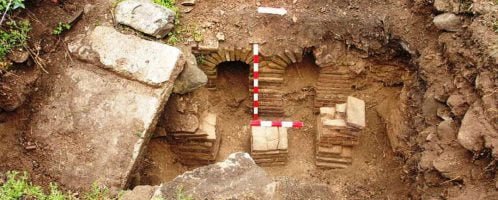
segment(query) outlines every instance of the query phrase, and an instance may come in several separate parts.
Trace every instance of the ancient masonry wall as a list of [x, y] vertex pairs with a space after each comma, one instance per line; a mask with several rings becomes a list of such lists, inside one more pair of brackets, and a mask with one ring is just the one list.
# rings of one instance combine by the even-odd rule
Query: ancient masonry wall
[[[260, 79], [259, 77], [260, 93], [259, 100], [260, 106], [259, 111], [261, 115], [279, 116], [283, 115], [284, 111], [283, 104], [283, 93], [284, 73], [288, 66], [292, 64], [302, 62], [304, 54], [304, 49], [296, 47], [291, 49], [286, 49], [277, 54], [268, 56], [264, 55], [260, 55]], [[330, 63], [317, 63], [320, 67], [320, 73], [316, 85], [316, 96], [314, 102], [315, 111], [318, 111], [320, 107], [331, 106], [346, 100], [347, 96], [351, 95], [354, 75], [347, 66], [338, 65]], [[207, 74], [209, 80], [207, 86], [209, 89], [216, 89], [217, 67], [220, 63], [234, 61], [241, 61], [251, 66], [249, 77], [250, 82], [252, 83], [252, 50], [248, 48], [234, 47], [229, 48], [221, 48], [202, 51], [198, 53], [203, 55], [203, 61], [200, 65], [202, 70]], [[322, 54], [314, 52], [314, 56], [317, 58]], [[249, 84], [251, 87], [248, 92], [252, 93], [252, 84]]]

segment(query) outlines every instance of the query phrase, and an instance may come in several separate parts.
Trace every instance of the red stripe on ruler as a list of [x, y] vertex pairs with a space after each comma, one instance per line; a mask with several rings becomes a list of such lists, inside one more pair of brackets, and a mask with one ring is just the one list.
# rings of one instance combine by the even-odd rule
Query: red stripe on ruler
[[253, 63], [259, 63], [259, 55], [253, 55]]

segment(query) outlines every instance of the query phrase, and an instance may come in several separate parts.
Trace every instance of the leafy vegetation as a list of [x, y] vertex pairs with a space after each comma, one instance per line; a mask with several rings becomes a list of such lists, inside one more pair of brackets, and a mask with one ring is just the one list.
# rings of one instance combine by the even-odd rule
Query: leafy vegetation
[[22, 21], [8, 21], [5, 25], [3, 29], [0, 29], [0, 72], [5, 71], [3, 70], [8, 70], [10, 66], [10, 62], [7, 61], [6, 57], [13, 49], [17, 48], [21, 48], [27, 45], [27, 41], [29, 38], [28, 34], [31, 29], [31, 26], [28, 20], [24, 20]]
[[52, 33], [54, 35], [59, 35], [63, 33], [65, 31], [70, 30], [72, 26], [69, 24], [61, 22], [59, 22], [57, 26], [54, 29]]
[[[43, 189], [39, 186], [34, 185], [29, 181], [27, 173], [23, 173], [21, 176], [18, 172], [7, 172], [6, 175], [7, 180], [2, 185], [0, 179], [0, 200], [16, 200], [25, 199], [48, 200], [74, 200], [79, 199], [74, 195], [70, 193], [66, 193], [62, 192], [56, 184], [50, 183], [48, 192], [44, 193]], [[81, 199], [88, 200], [107, 200], [118, 199], [118, 197], [114, 199], [110, 193], [109, 189], [100, 186], [94, 183], [91, 187], [90, 191], [83, 195]]]
[[172, 10], [176, 13], [178, 14], [178, 9], [175, 5], [175, 0], [154, 0], [154, 3], [158, 4]]
[[[12, 0], [11, 4], [10, 1], [11, 0], [0, 0], [0, 13], [3, 13], [9, 10], [6, 9], [13, 10], [20, 8], [25, 8], [24, 0]], [[10, 6], [9, 8], [9, 4], [10, 2]]]
[[50, 184], [50, 189], [48, 195], [44, 193], [41, 187], [33, 185], [31, 182], [29, 182], [27, 174], [25, 173], [21, 175], [17, 172], [9, 172], [5, 175], [7, 175], [7, 180], [0, 188], [0, 200], [30, 199], [45, 200], [59, 200], [74, 199], [72, 196], [63, 194], [58, 188], [57, 184]]

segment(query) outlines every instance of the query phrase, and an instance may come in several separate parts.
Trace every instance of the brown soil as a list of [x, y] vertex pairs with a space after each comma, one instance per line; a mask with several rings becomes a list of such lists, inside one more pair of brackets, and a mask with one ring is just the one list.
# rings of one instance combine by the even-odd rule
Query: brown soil
[[[262, 55], [270, 55], [281, 50], [295, 47], [310, 48], [338, 42], [347, 46], [345, 58], [350, 56], [368, 61], [367, 66], [355, 80], [353, 95], [367, 102], [367, 128], [361, 132], [360, 144], [354, 148], [352, 166], [343, 170], [323, 170], [315, 168], [313, 152], [316, 116], [313, 112], [314, 84], [317, 80], [319, 69], [312, 55], [306, 56], [303, 62], [289, 66], [284, 75], [284, 103], [285, 115], [281, 119], [305, 121], [305, 128], [289, 130], [289, 162], [285, 166], [263, 167], [272, 177], [289, 176], [302, 180], [327, 183], [340, 199], [444, 199], [464, 195], [469, 198], [495, 192], [495, 162], [489, 152], [468, 152], [468, 162], [479, 161], [469, 167], [480, 175], [464, 182], [443, 177], [438, 171], [419, 169], [420, 155], [426, 150], [427, 136], [422, 132], [425, 128], [437, 125], [441, 120], [429, 120], [422, 110], [426, 92], [432, 87], [442, 90], [446, 100], [453, 90], [476, 99], [491, 95], [478, 89], [474, 84], [477, 74], [483, 71], [497, 73], [490, 56], [480, 59], [491, 47], [483, 45], [472, 36], [471, 30], [455, 33], [443, 33], [432, 26], [432, 18], [436, 13], [430, 1], [362, 0], [336, 1], [312, 0], [284, 1], [230, 1], [198, 1], [192, 12], [182, 14], [182, 27], [191, 27], [206, 35], [223, 32], [227, 40], [219, 45], [223, 47], [236, 46], [249, 48], [248, 43], [256, 41], [261, 43]], [[101, 24], [113, 24], [111, 9], [113, 1], [69, 0], [56, 4], [46, 0], [32, 0], [27, 11], [14, 17], [29, 19], [33, 26], [30, 43], [31, 48], [38, 50], [48, 73], [41, 73], [30, 99], [14, 112], [0, 112], [0, 174], [9, 170], [28, 171], [36, 182], [45, 186], [55, 179], [37, 164], [44, 160], [44, 153], [37, 145], [30, 136], [31, 132], [25, 128], [32, 111], [37, 109], [42, 98], [53, 90], [53, 82], [64, 67], [71, 67], [72, 59], [67, 50], [65, 40]], [[186, 98], [199, 103], [201, 111], [208, 110], [218, 114], [219, 131], [222, 136], [222, 143], [217, 160], [223, 160], [232, 152], [249, 151], [249, 141], [252, 97], [249, 92], [249, 67], [243, 62], [222, 63], [218, 70], [217, 90], [200, 89], [188, 95], [175, 95], [170, 98]], [[181, 165], [163, 138], [155, 138], [150, 141], [140, 178], [135, 184], [158, 184], [171, 180], [178, 175], [193, 168]], [[393, 151], [389, 142], [385, 121], [380, 118], [377, 106], [386, 101], [388, 105], [400, 102], [410, 130], [401, 142], [404, 147], [403, 151]], [[54, 36], [49, 33], [57, 23], [69, 19], [87, 4], [93, 4], [93, 9], [74, 25], [71, 31], [61, 36]], [[255, 15], [256, 3], [267, 6], [286, 7], [289, 12], [285, 17]], [[426, 61], [428, 56], [444, 56], [440, 65], [435, 64], [437, 59]], [[490, 26], [482, 26], [477, 33], [488, 33]], [[465, 17], [474, 19], [480, 16], [467, 13]], [[459, 123], [463, 116], [451, 116]], [[21, 69], [12, 72], [22, 75]], [[274, 115], [264, 117], [268, 119], [275, 119]], [[192, 33], [186, 32], [182, 37], [187, 37]], [[493, 115], [493, 108], [486, 114]], [[450, 110], [446, 104], [442, 102], [445, 109]]]

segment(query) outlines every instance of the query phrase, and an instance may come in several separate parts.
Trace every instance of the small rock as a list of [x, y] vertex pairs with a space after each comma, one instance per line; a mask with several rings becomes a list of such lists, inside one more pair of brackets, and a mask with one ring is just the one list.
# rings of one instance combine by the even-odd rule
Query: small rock
[[9, 59], [13, 62], [18, 64], [26, 62], [29, 58], [29, 54], [28, 52], [24, 50], [18, 49], [19, 50], [14, 50], [9, 53], [8, 55], [8, 59]]
[[436, 9], [437, 10], [443, 12], [448, 12], [459, 13], [462, 6], [460, 2], [462, 1], [458, 0], [435, 0], [434, 2], [434, 6]]
[[207, 84], [208, 79], [205, 73], [198, 67], [197, 63], [196, 58], [191, 52], [189, 48], [183, 48], [183, 53], [186, 60], [186, 64], [183, 70], [175, 82], [173, 92], [179, 94], [185, 94], [193, 91]]
[[225, 40], [225, 36], [223, 32], [219, 32], [216, 34], [216, 38], [220, 41], [224, 41]]
[[460, 147], [454, 148], [447, 149], [438, 157], [433, 161], [433, 165], [435, 169], [439, 171], [443, 176], [449, 179], [456, 180], [463, 180], [469, 177], [470, 171], [473, 167], [470, 162], [472, 157], [465, 149]]
[[181, 5], [186, 6], [194, 6], [196, 2], [196, 0], [184, 0], [181, 4]]
[[211, 33], [204, 35], [204, 40], [200, 43], [199, 44], [199, 50], [204, 51], [217, 51], [219, 47], [219, 42], [215, 35]]
[[451, 144], [455, 139], [456, 141], [457, 127], [454, 121], [452, 120], [446, 120], [442, 122], [437, 126], [437, 135], [438, 135], [441, 142], [447, 144]]
[[452, 113], [456, 116], [461, 117], [464, 115], [467, 110], [469, 106], [467, 102], [466, 101], [464, 96], [459, 94], [452, 94], [447, 100], [447, 104], [451, 109]]
[[438, 29], [447, 31], [454, 32], [458, 31], [461, 29], [462, 25], [461, 19], [459, 17], [452, 13], [446, 13], [436, 16], [433, 20], [433, 22]]
[[498, 155], [498, 140], [496, 139], [498, 136], [498, 131], [486, 120], [481, 102], [477, 101], [470, 108], [465, 115], [461, 123], [461, 126], [458, 132], [457, 138], [459, 143], [465, 148], [472, 151], [479, 151], [483, 149], [485, 144], [487, 145], [485, 146], [492, 149], [493, 155]]
[[115, 11], [115, 18], [118, 23], [129, 26], [133, 28], [146, 34], [151, 35], [157, 38], [163, 38], [173, 29], [176, 13], [173, 11], [164, 7], [151, 2], [146, 1], [134, 0], [128, 0], [120, 3], [116, 6]]
[[296, 16], [295, 15], [292, 17], [292, 21], [295, 23], [297, 23], [297, 19], [298, 20]]
[[181, 6], [180, 11], [180, 12], [185, 13], [190, 13], [194, 8], [195, 7], [187, 6]]
[[95, 5], [91, 4], [86, 4], [83, 9], [83, 13], [86, 14], [87, 14], [92, 11], [95, 7]]
[[274, 199], [275, 189], [276, 185], [265, 171], [255, 164], [254, 160], [246, 153], [232, 153], [225, 161], [198, 168], [180, 175], [170, 182], [164, 184], [161, 188], [162, 196], [166, 199], [175, 199], [178, 195], [176, 191], [178, 187], [183, 187], [183, 191], [185, 195], [190, 196], [194, 199]]

